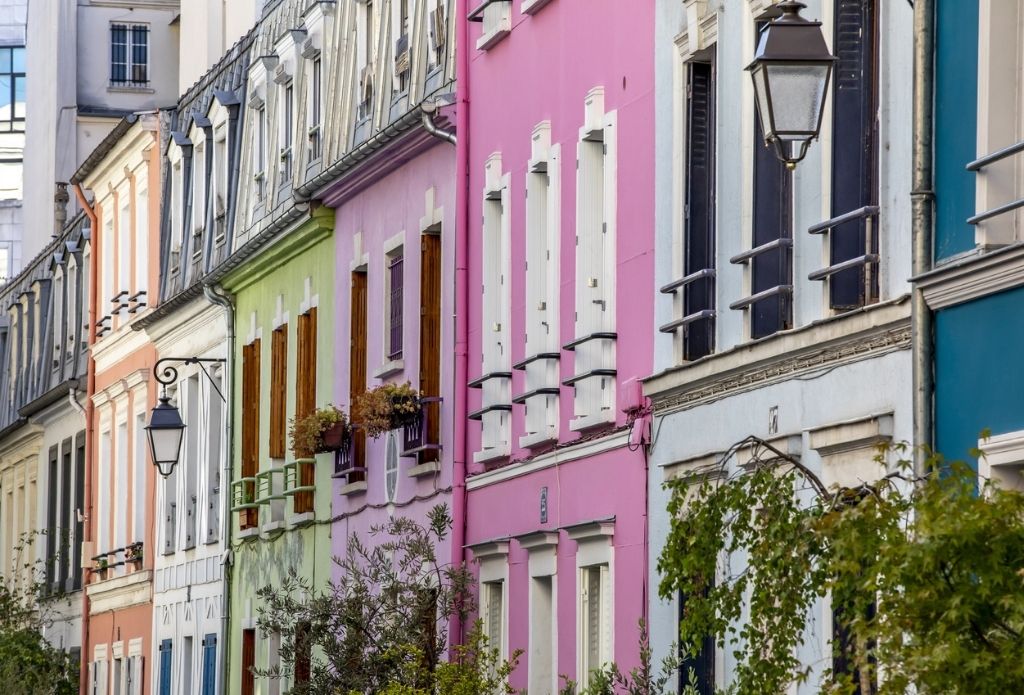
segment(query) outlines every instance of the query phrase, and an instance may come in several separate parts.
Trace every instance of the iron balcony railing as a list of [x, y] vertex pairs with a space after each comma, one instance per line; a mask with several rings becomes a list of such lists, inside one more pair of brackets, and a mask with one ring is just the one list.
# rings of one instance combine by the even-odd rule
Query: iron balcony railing
[[877, 274], [880, 257], [875, 236], [875, 219], [879, 213], [879, 207], [875, 205], [867, 205], [816, 224], [807, 229], [809, 234], [818, 235], [832, 232], [841, 225], [863, 219], [865, 223], [864, 232], [864, 253], [858, 256], [833, 263], [826, 267], [809, 273], [808, 279], [812, 281], [823, 281], [841, 272], [855, 268], [863, 268], [863, 304], [869, 304], [877, 300]]
[[[980, 174], [984, 168], [1024, 151], [1024, 141], [1022, 141], [982, 157], [971, 162], [966, 166], [966, 170]], [[1013, 201], [977, 214], [967, 219], [967, 224], [976, 225], [987, 220], [1017, 209], [1024, 207], [1024, 196]]]
[[440, 405], [442, 401], [442, 397], [419, 397], [420, 410], [410, 422], [405, 424], [402, 429], [403, 436], [401, 457], [412, 457], [422, 452], [440, 450], [442, 445], [439, 440], [440, 428]]
[[[673, 294], [687, 289], [693, 283], [703, 280], [713, 280], [717, 277], [715, 268], [703, 268], [665, 285], [660, 288], [660, 294]], [[659, 332], [666, 333], [673, 333], [680, 328], [696, 321], [713, 318], [718, 314], [714, 309], [706, 308], [685, 315], [659, 327]]]

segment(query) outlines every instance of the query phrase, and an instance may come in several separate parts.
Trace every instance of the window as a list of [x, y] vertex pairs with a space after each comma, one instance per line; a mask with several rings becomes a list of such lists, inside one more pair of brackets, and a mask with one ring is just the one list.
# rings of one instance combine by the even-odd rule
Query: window
[[615, 355], [615, 155], [614, 114], [605, 114], [602, 88], [595, 88], [586, 96], [584, 123], [577, 146], [576, 285], [575, 338], [563, 347], [574, 352], [573, 376], [563, 383], [574, 388], [574, 419], [571, 429], [581, 429], [614, 419]]
[[190, 635], [183, 638], [182, 651], [182, 661], [180, 673], [182, 685], [181, 692], [186, 693], [193, 693], [192, 683], [193, 669], [193, 639]]
[[10, 254], [10, 248], [8, 244], [0, 243], [0, 282], [5, 282], [11, 277]]
[[440, 0], [435, 0], [436, 5], [429, 11], [428, 22], [431, 49], [428, 56], [430, 66], [441, 66], [445, 61], [445, 49], [447, 38], [447, 24], [445, 14], [445, 4]]
[[[110, 510], [110, 490], [111, 482], [110, 477], [112, 469], [111, 433], [109, 426], [100, 433], [97, 485], [97, 510]], [[96, 539], [95, 549], [98, 554], [114, 548], [110, 543], [109, 520], [109, 514], [96, 514]]]
[[[420, 235], [421, 249], [420, 276], [420, 315], [419, 388], [421, 395], [427, 397], [441, 397], [441, 360], [442, 328], [441, 321], [442, 243], [441, 228], [438, 224], [436, 233], [424, 233]], [[440, 444], [440, 403], [428, 400], [421, 404], [425, 411], [426, 422], [425, 441], [432, 444]], [[428, 449], [418, 453], [419, 463], [438, 461], [438, 450]]]
[[[729, 262], [746, 265], [750, 292], [749, 296], [730, 305], [732, 309], [746, 311], [749, 315], [749, 334], [752, 339], [762, 338], [792, 327], [792, 175], [771, 149], [765, 145], [759, 115], [754, 111], [753, 194], [752, 241], [750, 250], [733, 257]], [[758, 35], [766, 24], [758, 22]]]
[[180, 262], [180, 256], [182, 248], [182, 239], [184, 222], [182, 214], [184, 189], [182, 164], [180, 151], [176, 151], [172, 157], [170, 215], [170, 255], [170, 267], [172, 272], [178, 269]]
[[[164, 520], [162, 553], [166, 555], [175, 552], [177, 547], [178, 495], [178, 485], [179, 471], [183, 468], [177, 465], [168, 476], [163, 478], [163, 508]], [[171, 398], [171, 402], [180, 409], [182, 405], [180, 396], [181, 392], [179, 386], [172, 389], [168, 389], [167, 393]]]
[[492, 154], [485, 166], [485, 187], [483, 199], [481, 332], [482, 374], [477, 380], [470, 382], [469, 387], [482, 389], [481, 409], [468, 416], [481, 421], [481, 450], [475, 454], [474, 461], [481, 462], [506, 456], [510, 453], [511, 363], [508, 339], [510, 304], [508, 279], [510, 235], [508, 213], [508, 175], [502, 175], [501, 154]]
[[58, 496], [60, 487], [59, 478], [59, 454], [57, 446], [52, 446], [48, 453], [48, 495], [46, 515], [46, 556], [44, 592], [48, 593], [57, 590], [55, 586], [58, 568], [58, 564], [63, 562], [58, 555], [58, 528], [57, 513], [59, 502]]
[[[143, 542], [145, 538], [146, 486], [146, 477], [150, 464], [147, 457], [148, 440], [145, 428], [147, 424], [147, 416], [145, 411], [141, 411], [135, 414], [134, 427], [134, 435], [135, 443], [133, 461], [134, 466], [132, 476], [133, 482], [132, 505], [133, 512], [132, 521], [132, 532], [130, 536], [133, 542]], [[136, 403], [144, 402], [144, 398], [136, 394]]]
[[118, 197], [121, 202], [120, 212], [118, 220], [118, 276], [116, 289], [118, 293], [122, 295], [119, 304], [123, 304], [127, 298], [131, 285], [130, 275], [133, 261], [131, 243], [132, 236], [131, 221], [131, 206], [126, 189]]
[[[299, 316], [297, 331], [295, 418], [305, 417], [314, 411], [316, 404], [317, 356], [317, 309], [314, 307]], [[314, 512], [314, 497], [312, 491], [304, 491], [293, 495], [293, 511], [297, 514]], [[299, 469], [299, 485], [303, 487], [315, 485], [315, 468], [310, 465], [301, 465]], [[310, 457], [313, 452], [302, 452]]]
[[[243, 347], [242, 356], [242, 413], [241, 474], [242, 478], [254, 478], [259, 470], [259, 448], [260, 392], [260, 338]], [[239, 512], [241, 530], [255, 527], [258, 523], [258, 509], [244, 509]], [[255, 498], [255, 483], [251, 481], [243, 481], [245, 500], [252, 502]]]
[[388, 434], [387, 441], [385, 468], [385, 489], [387, 502], [392, 504], [395, 500], [398, 481], [399, 465], [397, 444], [393, 432]]
[[141, 695], [143, 687], [143, 657], [140, 655], [134, 655], [128, 657], [128, 663], [126, 671], [126, 695]]
[[[877, 204], [877, 123], [876, 50], [875, 0], [835, 0], [834, 39], [836, 58], [832, 114], [831, 214], [833, 218]], [[830, 228], [827, 238], [831, 266], [860, 259], [855, 266], [829, 275], [827, 279], [830, 307], [839, 311], [861, 307], [878, 299], [878, 227], [869, 213], [857, 218]]]
[[0, 47], [0, 132], [25, 132], [26, 96], [26, 61], [25, 46], [13, 46], [11, 47]]
[[203, 651], [201, 695], [216, 695], [217, 651], [217, 639], [216, 634], [206, 634], [202, 641], [202, 647]]
[[267, 151], [267, 121], [266, 106], [261, 106], [258, 110], [256, 122], [257, 132], [256, 137], [254, 174], [257, 202], [262, 201], [266, 195], [266, 173]]
[[[199, 458], [200, 454], [200, 426], [186, 427], [183, 461], [184, 485], [183, 491], [185, 512], [183, 534], [183, 549], [195, 548], [197, 531]], [[200, 383], [200, 376], [195, 374], [188, 377], [185, 382], [185, 405], [183, 418], [186, 423], [199, 423]]]
[[226, 125], [222, 124], [216, 127], [214, 133], [213, 166], [213, 190], [211, 194], [211, 199], [213, 210], [215, 239], [220, 240], [226, 233], [226, 218], [229, 193], [228, 186], [228, 163], [227, 130]]
[[398, 15], [395, 30], [394, 71], [395, 75], [394, 88], [396, 92], [404, 92], [408, 89], [411, 64], [410, 57], [409, 26], [409, 0], [398, 0], [396, 4]]
[[579, 652], [581, 660], [581, 668], [579, 673], [581, 685], [589, 683], [590, 672], [601, 667], [610, 660], [610, 638], [609, 573], [607, 564], [581, 568], [580, 574], [580, 623]]
[[554, 618], [555, 612], [553, 575], [530, 577], [530, 605], [529, 660], [529, 692], [555, 692], [556, 675], [554, 654], [557, 646], [554, 636]]
[[209, 429], [206, 439], [207, 451], [207, 514], [206, 543], [218, 541], [220, 535], [221, 513], [220, 509], [221, 469], [224, 459], [222, 439], [224, 432], [224, 401], [219, 393], [223, 393], [223, 380], [220, 370], [216, 368], [211, 371], [212, 386], [208, 390], [209, 413], [208, 417]]
[[526, 177], [526, 308], [525, 358], [514, 368], [524, 371], [526, 391], [512, 400], [525, 405], [525, 436], [520, 439], [520, 446], [530, 446], [557, 438], [558, 423], [559, 313], [559, 235], [561, 229], [559, 215], [560, 149], [550, 144], [550, 123], [544, 122], [533, 129], [533, 152]]
[[386, 313], [387, 329], [387, 339], [386, 358], [390, 361], [403, 359], [403, 255], [402, 248], [400, 247], [387, 255], [386, 294], [388, 308]]
[[322, 134], [321, 130], [322, 108], [322, 65], [321, 58], [318, 54], [312, 61], [311, 72], [311, 85], [309, 115], [309, 161], [320, 159], [322, 152]]
[[682, 360], [698, 360], [714, 351], [715, 314], [715, 161], [716, 155], [715, 122], [715, 68], [711, 62], [689, 62], [687, 66], [685, 181], [682, 262], [682, 279], [665, 289], [674, 294], [676, 302], [681, 303], [680, 318], [664, 328], [678, 334], [681, 329]]
[[[206, 177], [206, 150], [204, 142], [195, 146], [192, 164], [192, 182], [193, 186], [192, 203], [192, 221], [191, 228], [194, 235], [198, 237], [202, 232], [205, 226], [205, 216], [206, 210], [205, 199]], [[200, 247], [197, 242], [191, 251], [195, 253], [199, 251]]]
[[[117, 503], [112, 505], [115, 517], [115, 534], [113, 540], [113, 548], [124, 548], [128, 542], [127, 538], [128, 508], [127, 501], [129, 493], [127, 486], [129, 481], [128, 472], [128, 434], [127, 421], [122, 421], [117, 424], [116, 433], [116, 478], [114, 482], [116, 486]], [[125, 568], [123, 565], [117, 568], [117, 573], [122, 574]]]
[[72, 563], [70, 571], [72, 576], [72, 582], [71, 589], [77, 590], [81, 589], [83, 577], [82, 558], [83, 521], [80, 512], [84, 510], [85, 447], [85, 433], [81, 432], [76, 436], [75, 463], [75, 489], [74, 506], [65, 510], [69, 517], [67, 526], [74, 529], [74, 537], [70, 542]]
[[104, 317], [110, 316], [113, 306], [113, 300], [115, 293], [115, 275], [116, 271], [115, 260], [115, 242], [113, 216], [112, 213], [105, 222], [101, 241], [102, 251], [102, 266], [101, 270], [102, 284], [102, 295], [100, 299], [100, 306], [98, 312]]
[[[689, 685], [693, 685], [697, 695], [715, 695], [716, 690], [715, 669], [715, 638], [713, 634], [709, 634], [704, 637], [696, 653], [691, 655], [680, 654], [682, 661], [680, 671], [680, 693]], [[686, 594], [680, 593], [679, 600], [680, 611], [685, 610], [687, 599]], [[692, 669], [694, 678], [691, 684], [690, 673]]]
[[[367, 274], [361, 271], [353, 271], [351, 275], [350, 347], [349, 368], [350, 387], [349, 392], [349, 404], [354, 403], [357, 397], [366, 390], [367, 354]], [[353, 432], [353, 437], [351, 454], [352, 468], [363, 468], [365, 459], [366, 433], [362, 428], [356, 428]], [[356, 471], [348, 474], [348, 483], [364, 480], [365, 475], [364, 471]]]
[[367, 0], [363, 6], [363, 13], [361, 27], [361, 35], [362, 67], [360, 75], [360, 87], [357, 111], [357, 118], [361, 120], [368, 117], [372, 110], [372, 105], [374, 85], [374, 43], [376, 36], [373, 0]]
[[136, 187], [135, 214], [135, 226], [136, 232], [133, 238], [135, 250], [133, 255], [135, 267], [134, 298], [136, 305], [133, 310], [145, 305], [148, 286], [149, 258], [148, 242], [149, 232], [149, 202], [147, 186], [141, 184], [144, 175], [137, 179]]
[[504, 641], [504, 581], [491, 581], [482, 583], [482, 612], [484, 634], [488, 639], [487, 649], [497, 649], [500, 656], [505, 656]]
[[269, 457], [276, 459], [282, 459], [286, 457], [287, 404], [287, 362], [288, 328], [286, 323], [273, 330], [271, 348], [270, 424], [269, 441]]
[[115, 23], [111, 25], [111, 85], [116, 86], [139, 87], [147, 86], [149, 81], [148, 70], [148, 55], [149, 29], [147, 25]]
[[158, 691], [159, 695], [171, 695], [173, 659], [172, 639], [165, 639], [161, 641], [159, 648], [159, 674]]
[[[55, 370], [59, 368], [63, 354], [63, 330], [66, 324], [64, 315], [65, 297], [64, 273], [61, 267], [54, 269], [52, 292], [52, 309], [50, 321], [52, 328], [52, 362], [51, 367]], [[69, 307], [73, 305], [69, 302]]]
[[291, 178], [293, 154], [292, 148], [294, 124], [293, 119], [293, 113], [294, 105], [293, 101], [294, 93], [293, 86], [290, 82], [282, 87], [280, 108], [281, 132], [280, 173], [281, 179], [280, 184], [284, 185]]

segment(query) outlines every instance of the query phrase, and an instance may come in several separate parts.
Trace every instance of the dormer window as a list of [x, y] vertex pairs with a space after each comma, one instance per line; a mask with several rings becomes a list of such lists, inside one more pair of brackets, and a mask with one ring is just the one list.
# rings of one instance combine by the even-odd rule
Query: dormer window
[[169, 265], [171, 272], [175, 272], [179, 268], [184, 223], [183, 214], [184, 182], [184, 174], [181, 150], [173, 145], [169, 155], [171, 163], [171, 196], [169, 206], [170, 213], [169, 218], [169, 250], [170, 254]]
[[[206, 144], [201, 140], [195, 145], [192, 166], [193, 170], [192, 175], [192, 231], [195, 236], [201, 236], [205, 225], [206, 204], [205, 199], [206, 177]], [[198, 247], [192, 250], [198, 250]]]
[[280, 106], [281, 138], [280, 161], [280, 176], [282, 185], [292, 177], [294, 117], [294, 89], [292, 81], [288, 81], [280, 87], [281, 101]]
[[399, 0], [397, 9], [398, 15], [395, 27], [394, 66], [395, 81], [394, 86], [396, 92], [404, 92], [408, 89], [411, 70], [409, 31], [409, 0]]
[[226, 124], [221, 123], [214, 129], [213, 167], [213, 176], [211, 196], [211, 203], [213, 208], [214, 228], [216, 239], [222, 238], [226, 232], [226, 220], [228, 200], [228, 149], [227, 128]]
[[322, 63], [321, 58], [318, 53], [311, 61], [310, 82], [309, 127], [309, 161], [314, 161], [320, 158], [322, 154], [322, 128], [321, 124], [322, 118]]

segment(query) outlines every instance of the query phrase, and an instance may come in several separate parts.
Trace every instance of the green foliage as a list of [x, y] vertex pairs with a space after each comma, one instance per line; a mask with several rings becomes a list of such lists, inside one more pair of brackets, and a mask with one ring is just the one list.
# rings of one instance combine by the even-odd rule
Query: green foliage
[[325, 451], [324, 434], [328, 429], [339, 423], [343, 426], [347, 425], [345, 413], [332, 404], [322, 408], [317, 408], [307, 416], [291, 419], [289, 434], [292, 442], [292, 450], [296, 457], [307, 457], [314, 453], [321, 453]]
[[[658, 562], [661, 597], [687, 596], [679, 627], [683, 650], [695, 654], [705, 635], [714, 635], [720, 646], [730, 650], [736, 663], [731, 689], [739, 695], [775, 694], [810, 677], [814, 665], [801, 664], [795, 654], [808, 630], [814, 604], [827, 596], [848, 637], [832, 649], [843, 654], [849, 667], [836, 674], [826, 667], [819, 691], [836, 695], [852, 693], [962, 695], [1024, 692], [1024, 494], [982, 485], [969, 467], [929, 458], [922, 479], [911, 477], [911, 462], [899, 459], [881, 481], [854, 489], [826, 489], [812, 472], [758, 440], [748, 439], [737, 446], [754, 443], [755, 462], [738, 473], [727, 475], [727, 455], [720, 465], [670, 482], [670, 534]], [[901, 446], [880, 451], [879, 463], [907, 450]]]
[[452, 523], [447, 506], [441, 505], [431, 510], [427, 526], [399, 516], [370, 531], [380, 541], [370, 547], [354, 535], [350, 536], [346, 558], [334, 558], [341, 569], [340, 578], [325, 591], [314, 591], [307, 580], [291, 572], [279, 586], [267, 586], [259, 591], [258, 626], [263, 633], [281, 634], [281, 669], [257, 670], [258, 675], [276, 677], [294, 672], [297, 653], [313, 652], [309, 683], [297, 684], [291, 692], [297, 695], [320, 693], [389, 693], [393, 695], [494, 692], [505, 685], [518, 654], [509, 662], [500, 661], [497, 651], [489, 649], [478, 628], [471, 633], [466, 646], [458, 647], [451, 663], [441, 661], [448, 642], [447, 622], [454, 615], [465, 621], [473, 607], [470, 573], [463, 567], [439, 561], [434, 547], [446, 538]]
[[352, 405], [353, 421], [359, 424], [370, 437], [377, 438], [388, 432], [411, 422], [420, 411], [419, 392], [408, 383], [398, 384], [388, 382], [366, 391], [356, 397]]
[[645, 620], [641, 618], [638, 624], [640, 664], [627, 674], [623, 674], [617, 664], [610, 663], [589, 673], [587, 686], [580, 690], [578, 683], [562, 674], [563, 686], [559, 691], [559, 695], [667, 695], [675, 692], [673, 681], [680, 664], [675, 646], [669, 650], [669, 655], [663, 659], [657, 672], [655, 673], [651, 646]]
[[16, 692], [28, 695], [70, 695], [78, 692], [78, 664], [69, 659], [68, 654], [53, 647], [43, 637], [43, 629], [52, 623], [48, 613], [49, 603], [41, 603], [38, 599], [42, 586], [38, 580], [41, 574], [39, 561], [30, 560], [33, 536], [22, 537], [14, 549], [14, 557], [23, 559], [15, 562], [15, 571], [7, 575], [0, 574], [0, 682], [17, 688]]

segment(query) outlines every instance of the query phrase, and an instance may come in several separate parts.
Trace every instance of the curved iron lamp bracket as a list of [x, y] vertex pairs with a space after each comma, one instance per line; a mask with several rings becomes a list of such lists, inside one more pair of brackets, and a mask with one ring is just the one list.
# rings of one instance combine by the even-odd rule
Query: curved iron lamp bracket
[[190, 357], [186, 358], [174, 357], [165, 357], [157, 361], [154, 366], [154, 377], [158, 383], [162, 385], [164, 393], [166, 393], [166, 387], [177, 382], [178, 378], [178, 366], [164, 363], [180, 363], [184, 365], [197, 364], [209, 380], [211, 386], [226, 404], [226, 399], [214, 380], [204, 366], [206, 363], [225, 364], [227, 359], [219, 358], [208, 358]]

